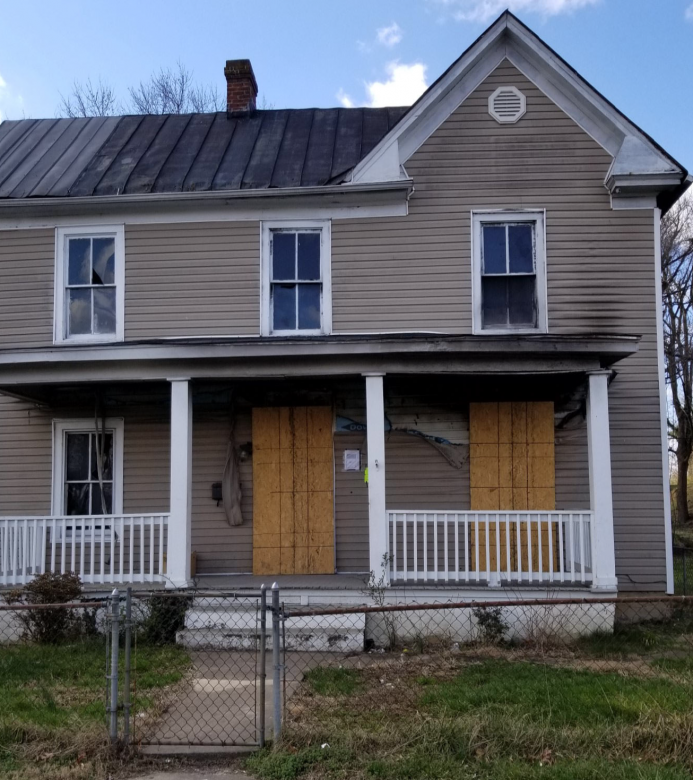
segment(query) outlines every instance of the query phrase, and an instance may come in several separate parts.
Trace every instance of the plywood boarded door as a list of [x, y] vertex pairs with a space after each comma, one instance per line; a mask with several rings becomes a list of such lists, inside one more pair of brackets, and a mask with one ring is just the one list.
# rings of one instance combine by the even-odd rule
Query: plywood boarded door
[[[470, 463], [471, 507], [473, 511], [534, 510], [555, 510], [554, 411], [552, 402], [514, 402], [510, 403], [470, 403]], [[549, 555], [549, 534], [548, 523], [544, 523], [540, 534], [536, 521], [533, 527], [525, 522], [521, 528], [522, 567], [526, 572], [528, 565], [527, 537], [530, 533], [533, 567], [537, 568], [540, 535], [542, 548], [542, 569], [547, 570]], [[505, 568], [509, 551], [512, 569], [517, 567], [518, 557], [516, 528], [506, 529], [506, 523], [500, 523], [500, 567]], [[497, 552], [496, 529], [492, 527], [489, 534], [490, 568], [495, 570]], [[480, 529], [478, 542], [480, 550], [479, 565], [482, 570], [486, 568], [486, 544], [485, 531]], [[475, 563], [475, 547], [477, 540], [472, 537], [472, 562]], [[552, 527], [551, 536], [555, 544], [557, 529]]]
[[334, 504], [333, 417], [331, 407], [273, 407], [253, 409], [253, 574], [334, 574]]

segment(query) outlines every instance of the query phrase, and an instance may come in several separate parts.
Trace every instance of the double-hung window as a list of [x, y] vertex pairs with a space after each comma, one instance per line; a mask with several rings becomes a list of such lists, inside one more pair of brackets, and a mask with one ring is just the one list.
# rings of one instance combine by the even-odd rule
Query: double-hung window
[[61, 228], [57, 230], [55, 317], [55, 342], [81, 342], [115, 341], [123, 339], [124, 243], [122, 226], [106, 226], [93, 228]]
[[[60, 516], [81, 517], [122, 514], [123, 430], [123, 419], [108, 419], [96, 432], [94, 420], [55, 420], [54, 425], [53, 507], [53, 514]], [[65, 528], [68, 535], [79, 535], [83, 530], [82, 525], [76, 521]], [[102, 530], [106, 535], [111, 533], [111, 523], [91, 525], [98, 535]]]
[[263, 224], [263, 306], [262, 325], [263, 335], [316, 335], [329, 333], [331, 329], [331, 315], [329, 223], [311, 221], [298, 224]]
[[475, 212], [472, 219], [473, 247], [474, 333], [547, 332], [545, 267], [544, 216], [542, 212]]

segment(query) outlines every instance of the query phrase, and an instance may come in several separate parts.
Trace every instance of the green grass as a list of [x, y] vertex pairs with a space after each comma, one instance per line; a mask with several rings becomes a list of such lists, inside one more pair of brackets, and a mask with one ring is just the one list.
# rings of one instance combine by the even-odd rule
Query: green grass
[[[550, 780], [680, 780], [691, 777], [693, 766], [693, 687], [686, 679], [657, 676], [657, 672], [683, 672], [691, 666], [680, 659], [663, 659], [642, 668], [652, 670], [644, 677], [518, 660], [482, 659], [446, 670], [424, 658], [365, 670], [315, 669], [307, 675], [306, 684], [290, 705], [296, 713], [287, 723], [281, 748], [260, 753], [248, 759], [247, 768], [264, 780], [342, 778], [404, 780], [528, 780], [543, 778]], [[633, 649], [647, 643], [647, 637], [634, 630], [628, 637]], [[597, 638], [597, 652], [605, 651]], [[667, 637], [675, 637], [675, 632], [664, 632]]]
[[678, 610], [666, 620], [655, 620], [634, 624], [617, 625], [613, 632], [596, 632], [592, 635], [583, 637], [576, 641], [575, 646], [579, 652], [595, 657], [606, 658], [646, 657], [662, 652], [681, 651], [688, 654], [693, 651], [693, 611], [690, 607]]
[[592, 729], [603, 725], [636, 724], [645, 710], [660, 708], [668, 713], [687, 713], [691, 707], [691, 690], [665, 678], [641, 679], [618, 675], [549, 667], [525, 662], [490, 661], [469, 667], [448, 683], [431, 688], [421, 699], [421, 703], [440, 712], [472, 714], [481, 710], [500, 716], [522, 718], [535, 723], [550, 723], [552, 728], [578, 727], [588, 723]]
[[[105, 713], [106, 667], [105, 645], [102, 638], [77, 643], [54, 646], [20, 644], [0, 647], [0, 775], [10, 777], [86, 777], [84, 767], [88, 755], [106, 743]], [[181, 678], [189, 664], [187, 653], [178, 646], [149, 647], [140, 646], [137, 650], [137, 670], [138, 708], [146, 707], [156, 689], [172, 684]], [[77, 773], [71, 776], [69, 769], [73, 764]]]
[[358, 670], [339, 668], [318, 667], [306, 673], [305, 680], [313, 691], [320, 695], [327, 696], [347, 696], [354, 693], [361, 683], [361, 678]]

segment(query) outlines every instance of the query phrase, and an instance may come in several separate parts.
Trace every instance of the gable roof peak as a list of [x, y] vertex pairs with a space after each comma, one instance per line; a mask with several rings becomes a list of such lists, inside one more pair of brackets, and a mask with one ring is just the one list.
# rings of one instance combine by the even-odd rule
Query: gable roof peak
[[[350, 181], [361, 182], [404, 178], [404, 164], [423, 143], [482, 82], [506, 59], [555, 103], [618, 162], [620, 176], [658, 176], [652, 182], [655, 191], [674, 190], [680, 194], [688, 187], [686, 169], [611, 103], [513, 13], [507, 8], [427, 90], [408, 111], [402, 119], [354, 169]], [[663, 174], [670, 178], [665, 182], [660, 178]], [[606, 185], [613, 192], [607, 178]]]

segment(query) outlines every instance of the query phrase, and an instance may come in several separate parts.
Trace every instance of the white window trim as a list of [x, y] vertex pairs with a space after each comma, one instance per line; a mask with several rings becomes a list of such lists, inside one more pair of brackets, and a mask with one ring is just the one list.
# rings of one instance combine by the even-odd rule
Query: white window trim
[[[53, 456], [52, 499], [51, 514], [55, 517], [64, 517], [64, 499], [65, 437], [66, 433], [81, 432], [95, 433], [95, 425], [94, 418], [80, 418], [76, 419], [53, 419]], [[113, 514], [99, 517], [109, 517], [123, 515], [123, 458], [124, 424], [123, 418], [106, 418], [105, 423], [106, 430], [112, 430], [114, 438], [113, 487]], [[78, 524], [80, 516], [74, 515], [75, 521]], [[99, 429], [101, 429], [101, 420], [99, 420]]]
[[[331, 222], [327, 220], [284, 220], [280, 221], [261, 221], [261, 284], [260, 319], [262, 336], [296, 336], [330, 335], [332, 331], [331, 249]], [[321, 328], [314, 330], [272, 331], [270, 291], [271, 275], [270, 240], [271, 231], [277, 229], [302, 231], [302, 229], [321, 230], [321, 267], [322, 285], [321, 308]]]
[[[472, 302], [473, 317], [472, 332], [476, 335], [495, 335], [548, 333], [546, 262], [546, 209], [528, 209], [526, 210], [472, 210], [471, 215]], [[491, 222], [505, 223], [515, 221], [535, 221], [537, 313], [537, 326], [533, 328], [499, 328], [485, 329], [482, 325], [481, 224]]]
[[[124, 225], [103, 225], [64, 227], [56, 227], [55, 250], [54, 331], [54, 343], [106, 343], [124, 340], [124, 298], [125, 270]], [[66, 328], [67, 322], [67, 298], [66, 294], [67, 278], [67, 242], [69, 238], [88, 237], [115, 237], [115, 276], [116, 298], [116, 334], [90, 334], [67, 336]]]

